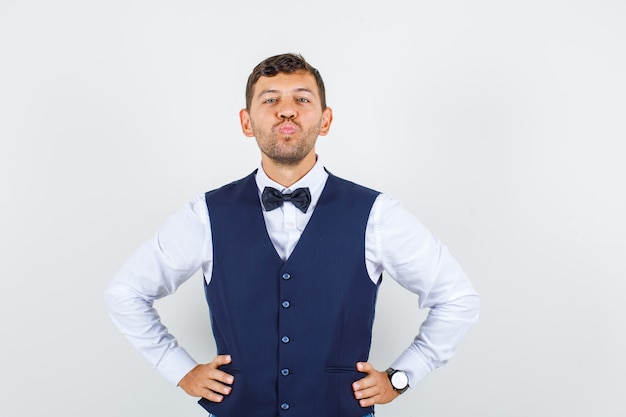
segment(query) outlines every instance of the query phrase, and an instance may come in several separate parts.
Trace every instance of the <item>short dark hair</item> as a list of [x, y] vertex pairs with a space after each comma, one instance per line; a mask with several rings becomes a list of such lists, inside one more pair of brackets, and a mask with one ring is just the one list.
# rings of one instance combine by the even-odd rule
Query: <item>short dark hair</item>
[[254, 86], [261, 76], [270, 77], [274, 76], [280, 73], [294, 73], [300, 71], [304, 71], [313, 75], [316, 81], [320, 97], [322, 109], [326, 109], [325, 87], [321, 76], [318, 70], [309, 64], [300, 54], [290, 53], [278, 55], [265, 59], [254, 68], [248, 79], [246, 87], [246, 108], [249, 109], [251, 104]]

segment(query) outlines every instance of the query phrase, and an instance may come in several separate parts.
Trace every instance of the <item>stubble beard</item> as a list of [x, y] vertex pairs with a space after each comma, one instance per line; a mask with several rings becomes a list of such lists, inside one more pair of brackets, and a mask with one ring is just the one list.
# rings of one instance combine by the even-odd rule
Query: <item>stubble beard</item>
[[319, 134], [319, 126], [314, 126], [305, 131], [288, 136], [283, 135], [276, 131], [268, 133], [258, 130], [253, 126], [256, 139], [261, 152], [278, 165], [285, 166], [294, 166], [299, 164], [311, 151], [314, 148], [316, 140]]

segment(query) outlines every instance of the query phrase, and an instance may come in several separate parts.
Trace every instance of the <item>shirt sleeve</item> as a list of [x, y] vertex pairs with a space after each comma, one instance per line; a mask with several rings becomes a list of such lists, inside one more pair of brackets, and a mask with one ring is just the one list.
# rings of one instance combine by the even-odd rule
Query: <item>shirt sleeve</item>
[[384, 270], [403, 287], [419, 296], [419, 308], [428, 308], [429, 312], [413, 341], [392, 364], [393, 368], [407, 372], [411, 386], [415, 386], [421, 379], [433, 370], [445, 364], [453, 356], [458, 345], [471, 325], [479, 318], [479, 298], [469, 279], [443, 243], [427, 230], [420, 221], [403, 207], [397, 199], [381, 194], [374, 203], [368, 224], [366, 235], [366, 256], [371, 274], [378, 275]]
[[122, 267], [115, 276], [105, 292], [105, 302], [113, 322], [134, 346], [161, 375], [175, 385], [198, 363], [179, 345], [176, 339], [161, 322], [159, 315], [152, 305], [155, 300], [171, 294], [201, 268], [206, 271], [210, 268], [212, 261], [211, 237], [207, 210], [204, 201], [204, 195], [200, 195], [170, 217], [153, 238], [141, 245]]

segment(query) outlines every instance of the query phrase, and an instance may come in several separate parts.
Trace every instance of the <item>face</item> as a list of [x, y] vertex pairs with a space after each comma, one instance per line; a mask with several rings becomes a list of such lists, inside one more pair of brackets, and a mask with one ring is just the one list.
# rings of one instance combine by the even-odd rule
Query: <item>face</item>
[[318, 135], [327, 135], [332, 121], [332, 111], [329, 107], [322, 111], [317, 85], [314, 76], [306, 72], [298, 72], [290, 74], [280, 73], [272, 77], [260, 77], [255, 86], [250, 108], [241, 110], [240, 119], [244, 134], [249, 137], [255, 137], [262, 154], [262, 159], [268, 159], [279, 165], [297, 165], [306, 159], [315, 158], [315, 145]]

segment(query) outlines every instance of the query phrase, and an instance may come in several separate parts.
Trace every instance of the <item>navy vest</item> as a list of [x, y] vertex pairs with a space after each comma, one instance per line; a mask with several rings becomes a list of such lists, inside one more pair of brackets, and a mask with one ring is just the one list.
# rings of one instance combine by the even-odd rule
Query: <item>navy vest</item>
[[202, 399], [198, 402], [207, 410], [218, 417], [361, 417], [373, 411], [373, 407], [362, 408], [354, 397], [351, 384], [366, 375], [356, 371], [356, 362], [368, 360], [378, 285], [371, 281], [365, 265], [365, 230], [371, 207], [379, 193], [330, 175], [313, 214], [294, 250], [286, 262], [279, 257], [267, 233], [254, 174], [206, 194], [206, 201], [211, 221], [214, 257], [211, 281], [205, 288], [218, 354], [231, 354], [232, 363], [221, 368], [235, 377], [232, 392], [219, 404]]

